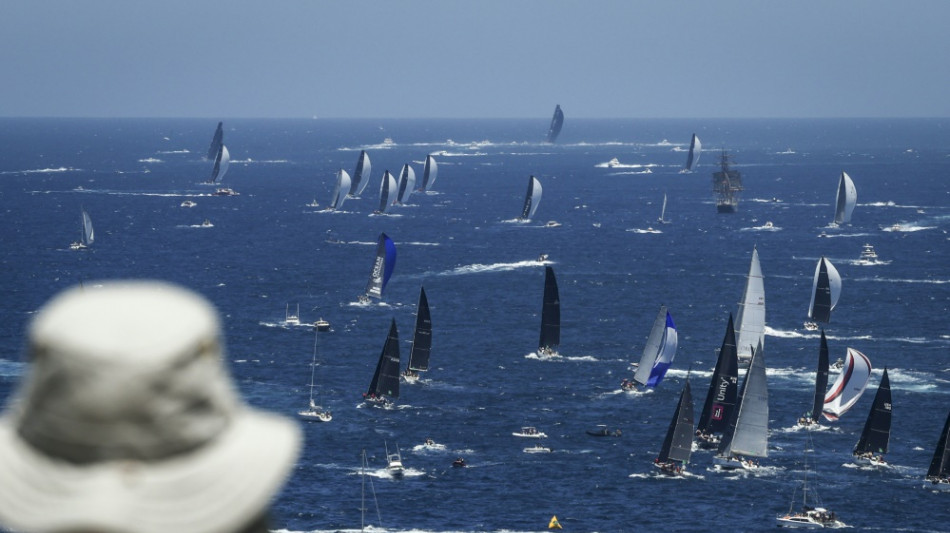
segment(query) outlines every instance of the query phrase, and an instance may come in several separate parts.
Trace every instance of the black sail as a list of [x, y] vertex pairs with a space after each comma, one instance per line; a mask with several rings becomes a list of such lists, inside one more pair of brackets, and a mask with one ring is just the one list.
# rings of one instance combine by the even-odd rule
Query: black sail
[[207, 159], [214, 159], [223, 143], [223, 122], [219, 122], [216, 129], [215, 133], [207, 154]]
[[950, 446], [947, 445], [950, 443], [950, 412], [948, 416], [937, 444], [932, 461], [927, 473], [927, 478], [946, 478], [950, 473]]
[[365, 150], [362, 150], [357, 162], [354, 172], [351, 178], [351, 185], [348, 194], [352, 196], [356, 196], [360, 194], [365, 186], [365, 181], [369, 179], [369, 174], [371, 167], [368, 156]]
[[815, 394], [814, 401], [810, 416], [814, 422], [818, 423], [823, 409], [828, 380], [829, 366], [829, 362], [828, 347], [825, 334], [822, 328], [821, 332], [819, 356], [816, 377]]
[[889, 438], [892, 414], [891, 393], [887, 371], [885, 367], [882, 378], [873, 402], [872, 407], [859, 440], [854, 450], [854, 454], [869, 453], [875, 453], [882, 454], [888, 451]]
[[662, 463], [673, 461], [688, 462], [691, 454], [694, 426], [694, 415], [693, 402], [689, 382], [687, 381], [682, 392], [675, 412], [657, 460]]
[[539, 350], [546, 350], [555, 352], [559, 346], [560, 336], [560, 309], [559, 294], [555, 275], [552, 267], [546, 265], [545, 270], [545, 280], [542, 313], [542, 321], [540, 333]]
[[400, 358], [398, 334], [395, 321], [393, 318], [390, 330], [382, 351], [368, 391], [366, 396], [387, 396], [394, 399], [399, 397], [399, 376]]
[[733, 318], [730, 314], [728, 323], [715, 370], [713, 374], [708, 392], [697, 428], [705, 433], [721, 433], [727, 426], [737, 401], [738, 387], [738, 359]]
[[432, 334], [432, 328], [430, 312], [426, 294], [423, 287], [421, 288], [417, 312], [414, 335], [410, 354], [409, 358], [408, 369], [412, 371], [426, 371], [429, 366], [429, 360], [431, 348]]
[[812, 309], [811, 318], [818, 322], [829, 323], [831, 314], [831, 295], [830, 280], [826, 263], [823, 257], [820, 262], [817, 283], [815, 287], [814, 304]]
[[562, 111], [559, 105], [556, 105], [556, 109], [555, 109], [546, 139], [546, 142], [551, 143], [555, 142], [563, 126], [564, 116]]

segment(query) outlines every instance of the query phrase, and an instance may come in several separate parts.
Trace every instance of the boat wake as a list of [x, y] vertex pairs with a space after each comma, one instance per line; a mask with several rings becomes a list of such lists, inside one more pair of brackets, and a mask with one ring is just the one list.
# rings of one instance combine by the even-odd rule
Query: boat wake
[[595, 362], [599, 361], [598, 359], [592, 356], [566, 356], [559, 354], [539, 354], [536, 352], [532, 352], [524, 356], [527, 359], [542, 361], [552, 361], [557, 362], [572, 361]]
[[645, 228], [634, 228], [628, 229], [625, 231], [640, 234], [657, 234], [664, 233], [660, 230], [658, 230], [651, 227]]
[[755, 226], [751, 227], [741, 228], [740, 231], [779, 231], [783, 228], [774, 225], [770, 222], [766, 222], [766, 223], [760, 226]]
[[0, 175], [32, 174], [64, 173], [65, 172], [77, 172], [83, 170], [70, 167], [59, 167], [57, 168], [53, 168], [35, 169], [15, 171], [6, 171], [0, 172]]
[[540, 262], [536, 260], [526, 260], [517, 262], [486, 264], [473, 264], [460, 266], [450, 270], [437, 273], [434, 275], [447, 276], [479, 273], [492, 272], [500, 272], [509, 271], [522, 268], [535, 268], [540, 266], [544, 266], [548, 262]]
[[922, 231], [926, 230], [937, 229], [937, 226], [922, 226], [915, 223], [896, 223], [893, 225], [888, 227], [882, 228], [883, 231], [888, 232], [899, 232], [906, 233]]
[[950, 280], [946, 279], [905, 279], [883, 278], [874, 277], [872, 278], [855, 278], [855, 281], [864, 281], [875, 282], [894, 283], [923, 284], [932, 284], [941, 285], [950, 283]]

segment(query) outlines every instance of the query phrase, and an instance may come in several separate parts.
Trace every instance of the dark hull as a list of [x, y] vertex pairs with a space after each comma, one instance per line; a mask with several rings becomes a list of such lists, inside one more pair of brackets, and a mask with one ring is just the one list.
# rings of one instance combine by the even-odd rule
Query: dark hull
[[733, 204], [717, 204], [717, 213], [737, 213], [737, 205]]

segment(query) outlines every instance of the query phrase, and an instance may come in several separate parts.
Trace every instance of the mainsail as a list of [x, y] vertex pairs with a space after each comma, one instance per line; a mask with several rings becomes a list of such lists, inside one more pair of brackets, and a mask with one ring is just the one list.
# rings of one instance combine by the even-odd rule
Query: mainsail
[[399, 373], [400, 359], [398, 335], [395, 320], [392, 319], [390, 330], [382, 350], [369, 388], [365, 396], [372, 399], [382, 399], [386, 397], [396, 399], [399, 395]]
[[854, 455], [863, 454], [887, 454], [888, 448], [892, 414], [892, 408], [891, 393], [887, 371], [885, 367], [882, 378], [860, 438], [853, 451]]
[[678, 335], [670, 314], [665, 306], [661, 306], [646, 343], [636, 372], [633, 379], [642, 386], [654, 387], [658, 385], [665, 375], [671, 364], [675, 355], [678, 343]]
[[942, 480], [945, 484], [950, 476], [950, 414], [949, 412], [946, 421], [937, 443], [931, 463], [927, 473], [926, 479], [935, 483]]
[[839, 181], [836, 200], [836, 208], [834, 220], [834, 224], [850, 223], [852, 214], [856, 204], [857, 195], [855, 186], [849, 175], [845, 172], [842, 172]]
[[694, 421], [693, 402], [689, 382], [687, 378], [667, 433], [659, 454], [657, 461], [661, 463], [676, 461], [688, 463], [691, 454], [693, 438], [693, 425]]
[[207, 159], [209, 160], [215, 158], [222, 145], [223, 141], [223, 122], [218, 122], [218, 124], [208, 151], [207, 154]]
[[370, 159], [365, 150], [362, 150], [357, 162], [356, 167], [352, 176], [350, 187], [348, 194], [352, 197], [359, 197], [368, 184], [371, 173], [371, 164]]
[[337, 178], [329, 208], [334, 209], [341, 207], [346, 198], [351, 185], [351, 179], [348, 173], [344, 170], [340, 169], [337, 174]]
[[422, 191], [430, 191], [437, 177], [438, 171], [438, 165], [435, 159], [432, 155], [427, 155], [424, 167], [422, 182], [420, 189]]
[[685, 167], [685, 170], [690, 171], [697, 165], [701, 154], [702, 145], [698, 136], [694, 133], [692, 137], [687, 160]]
[[813, 320], [825, 323], [830, 321], [831, 312], [835, 307], [840, 297], [842, 285], [840, 275], [832, 263], [826, 257], [821, 257], [816, 267], [813, 282], [813, 288], [808, 315]]
[[546, 139], [546, 142], [551, 143], [555, 142], [563, 126], [564, 116], [562, 111], [559, 105], [556, 105], [556, 108], [554, 112]]
[[724, 433], [720, 444], [718, 456], [728, 457], [737, 455], [757, 457], [767, 457], [768, 429], [768, 395], [764, 355], [759, 349], [753, 353], [749, 369], [739, 394], [737, 407], [734, 412], [728, 428]]
[[82, 213], [82, 228], [81, 243], [86, 246], [91, 245], [94, 241], [94, 230], [91, 218], [83, 208]]
[[823, 330], [821, 330], [820, 346], [818, 362], [816, 373], [816, 379], [815, 392], [812, 410], [807, 414], [812, 421], [816, 423], [820, 422], [820, 416], [823, 409], [825, 393], [827, 387], [829, 370], [829, 364], [828, 347], [825, 334]]
[[405, 164], [400, 173], [398, 193], [397, 200], [399, 204], [406, 204], [415, 187], [415, 182], [416, 180], [414, 171], [411, 166]]
[[824, 399], [823, 415], [829, 420], [834, 421], [850, 409], [857, 401], [863, 393], [868, 383], [872, 369], [870, 361], [863, 353], [849, 347], [843, 367]]
[[533, 176], [530, 176], [528, 182], [528, 187], [520, 220], [530, 220], [534, 215], [537, 209], [542, 196], [542, 188], [539, 180]]
[[545, 266], [545, 281], [543, 298], [542, 317], [539, 344], [539, 353], [556, 353], [559, 345], [560, 337], [560, 307], [558, 287], [552, 266]]
[[222, 179], [226, 173], [229, 165], [230, 159], [229, 153], [226, 147], [223, 144], [219, 146], [215, 156], [215, 160], [211, 175], [208, 182], [213, 184]]
[[432, 333], [432, 328], [430, 312], [426, 294], [423, 287], [421, 288], [416, 318], [415, 327], [411, 351], [409, 357], [408, 370], [416, 372], [421, 371], [427, 371], [429, 366], [429, 358], [431, 349]]
[[706, 434], [719, 433], [723, 431], [728, 424], [737, 400], [738, 380], [738, 361], [735, 340], [735, 332], [733, 319], [730, 313], [728, 324], [707, 395], [697, 429]]
[[746, 284], [743, 295], [736, 314], [736, 324], [737, 350], [740, 364], [745, 365], [750, 361], [754, 347], [764, 345], [765, 317], [765, 301], [764, 280], [757, 251], [754, 246]]
[[374, 298], [381, 299], [384, 290], [393, 272], [396, 260], [396, 248], [393, 241], [384, 233], [381, 233], [378, 238], [377, 248], [374, 263], [366, 289], [366, 296]]
[[389, 206], [393, 203], [391, 199], [397, 192], [397, 182], [393, 175], [387, 170], [384, 175], [381, 181], [379, 207], [377, 211], [379, 213], [385, 213]]
[[739, 193], [743, 190], [742, 178], [739, 171], [731, 169], [731, 158], [727, 152], [723, 150], [721, 155], [720, 164], [720, 170], [713, 174], [713, 189], [716, 194], [717, 213], [735, 213], [737, 209]]

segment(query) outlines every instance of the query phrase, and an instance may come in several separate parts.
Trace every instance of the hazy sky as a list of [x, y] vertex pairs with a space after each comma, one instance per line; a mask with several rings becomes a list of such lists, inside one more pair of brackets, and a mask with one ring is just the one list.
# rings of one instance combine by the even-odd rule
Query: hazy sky
[[547, 117], [558, 103], [569, 117], [950, 117], [950, 0], [619, 0], [615, 1], [505, 0], [238, 0], [215, 2], [199, 0], [1, 0], [0, 11], [0, 116], [203, 117]]

